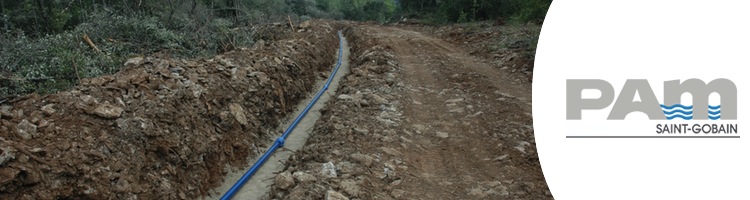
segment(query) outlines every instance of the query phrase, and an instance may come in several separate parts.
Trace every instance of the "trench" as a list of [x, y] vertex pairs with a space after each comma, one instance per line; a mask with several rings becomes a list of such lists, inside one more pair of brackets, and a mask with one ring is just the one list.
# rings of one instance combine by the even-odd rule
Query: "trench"
[[[232, 199], [268, 199], [270, 190], [277, 172], [284, 170], [284, 162], [296, 151], [302, 148], [310, 134], [313, 132], [314, 125], [321, 116], [320, 109], [324, 108], [326, 104], [336, 93], [339, 88], [339, 83], [342, 77], [346, 76], [349, 72], [349, 61], [350, 49], [345, 37], [341, 36], [341, 51], [337, 51], [337, 58], [341, 57], [341, 65], [338, 71], [333, 78], [327, 90], [310, 109], [306, 116], [300, 120], [296, 127], [285, 141], [284, 146], [270, 156], [266, 163], [260, 167], [256, 173], [236, 192]], [[228, 173], [221, 185], [211, 191], [207, 199], [220, 199], [222, 195], [230, 189], [260, 157], [265, 151], [250, 160], [244, 169]], [[284, 130], [288, 127], [295, 121], [295, 117], [300, 115], [307, 106], [315, 97], [315, 93], [311, 93], [302, 101], [296, 105], [294, 114], [288, 116], [275, 130]], [[319, 77], [315, 83], [315, 88], [323, 88], [328, 79]], [[267, 146], [272, 146], [276, 140], [270, 140]], [[281, 136], [280, 134], [273, 138]]]

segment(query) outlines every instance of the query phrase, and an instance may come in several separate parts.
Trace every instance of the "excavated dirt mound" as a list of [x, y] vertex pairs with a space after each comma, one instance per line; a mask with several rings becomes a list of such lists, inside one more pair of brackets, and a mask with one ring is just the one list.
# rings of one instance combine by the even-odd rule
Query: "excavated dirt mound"
[[[398, 139], [395, 129], [401, 119], [401, 112], [397, 110], [398, 99], [402, 97], [397, 91], [403, 91], [403, 85], [396, 83], [399, 68], [393, 54], [387, 51], [387, 47], [376, 45], [375, 39], [365, 36], [362, 28], [353, 28], [345, 33], [352, 48], [351, 73], [341, 81], [341, 88], [336, 98], [329, 101], [305, 146], [293, 155], [287, 163], [285, 170], [277, 175], [271, 193], [272, 199], [336, 199], [327, 195], [356, 197], [360, 199], [382, 199], [388, 196], [390, 182], [400, 180], [403, 175], [395, 172], [397, 164], [403, 164], [398, 156], [381, 153], [373, 154]], [[390, 166], [392, 170], [383, 171], [383, 165]]]
[[271, 137], [278, 134], [274, 128], [312, 88], [317, 76], [325, 76], [333, 64], [338, 43], [336, 32], [340, 26], [327, 21], [315, 21], [305, 23], [294, 33], [287, 27], [278, 27], [277, 32], [285, 32], [285, 39], [257, 43], [253, 48], [236, 50], [210, 59], [194, 60], [159, 58], [131, 59], [124, 70], [114, 75], [88, 79], [72, 90], [45, 96], [29, 95], [15, 99], [0, 108], [0, 199], [193, 199], [205, 196], [208, 190], [220, 183], [229, 168], [236, 169], [246, 163], [249, 156], [258, 155], [266, 146]]

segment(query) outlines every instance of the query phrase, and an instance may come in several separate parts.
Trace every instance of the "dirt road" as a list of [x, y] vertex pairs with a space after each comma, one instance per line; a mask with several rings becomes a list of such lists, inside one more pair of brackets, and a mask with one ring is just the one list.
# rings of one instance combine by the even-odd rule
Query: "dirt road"
[[[534, 141], [531, 112], [531, 85], [526, 82], [515, 82], [505, 73], [468, 54], [462, 49], [446, 42], [423, 34], [394, 27], [370, 25], [354, 29], [355, 40], [351, 42], [355, 50], [351, 76], [347, 77], [337, 101], [327, 104], [328, 110], [321, 119], [306, 146], [290, 160], [288, 169], [276, 177], [273, 197], [289, 199], [326, 198], [397, 199], [551, 199], [540, 168]], [[324, 162], [336, 165], [336, 174], [323, 171]], [[307, 175], [313, 175], [314, 179], [303, 179]]]

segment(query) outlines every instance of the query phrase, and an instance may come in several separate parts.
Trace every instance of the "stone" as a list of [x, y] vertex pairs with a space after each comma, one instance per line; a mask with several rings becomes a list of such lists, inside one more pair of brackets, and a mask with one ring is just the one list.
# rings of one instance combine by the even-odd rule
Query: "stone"
[[33, 136], [37, 134], [37, 126], [24, 119], [16, 126], [18, 136], [24, 139], [31, 139], [32, 137]]
[[249, 74], [248, 75], [248, 76], [255, 77], [257, 77], [260, 85], [262, 86], [267, 84], [270, 80], [269, 76], [266, 73], [262, 72], [253, 72]]
[[290, 190], [290, 193], [284, 198], [287, 199], [307, 199], [306, 196], [306, 191], [302, 185], [298, 185], [296, 186]]
[[55, 104], [50, 104], [43, 106], [41, 109], [45, 114], [50, 115], [54, 114], [57, 111], [53, 108]]
[[369, 130], [361, 128], [353, 128], [354, 132], [361, 134], [368, 134], [369, 132]]
[[394, 156], [401, 156], [401, 152], [395, 149], [386, 147], [381, 147], [381, 150], [387, 154]]
[[333, 178], [337, 177], [337, 174], [335, 165], [331, 162], [328, 162], [323, 164], [321, 170], [321, 174], [326, 177]]
[[384, 98], [376, 94], [369, 94], [370, 100], [373, 104], [378, 105], [387, 103], [387, 100]]
[[349, 180], [345, 180], [340, 183], [340, 184], [343, 191], [351, 196], [355, 196], [354, 197], [358, 196], [360, 192], [360, 188], [355, 181]]
[[444, 132], [438, 132], [436, 133], [437, 137], [442, 138], [444, 139], [449, 137], [449, 134]]
[[100, 105], [94, 109], [93, 113], [98, 116], [103, 118], [110, 119], [115, 119], [119, 118], [124, 110], [123, 108], [116, 106], [113, 105], [107, 102], [105, 102]]
[[[8, 146], [2, 146], [4, 147], [0, 147], [0, 166], [4, 165], [7, 162], [11, 160], [15, 159], [15, 151], [12, 147]], [[1, 137], [0, 140], [0, 141], [4, 141]]]
[[386, 73], [385, 76], [385, 80], [390, 83], [396, 82], [395, 81], [396, 77], [395, 76], [393, 73]]
[[313, 175], [300, 171], [298, 171], [293, 173], [293, 176], [296, 181], [302, 183], [308, 182], [312, 182], [317, 181], [317, 177], [316, 179]]
[[397, 186], [401, 184], [402, 182], [402, 180], [398, 179], [400, 180], [396, 180], [390, 183], [389, 185], [392, 186]]
[[462, 98], [457, 98], [453, 99], [450, 99], [445, 101], [445, 103], [455, 103], [462, 102], [466, 99]]
[[526, 153], [526, 151], [525, 146], [529, 146], [531, 144], [525, 141], [520, 141], [522, 142], [519, 142], [517, 146], [513, 147], [522, 153]]
[[366, 155], [358, 153], [355, 153], [351, 155], [351, 158], [352, 160], [364, 165], [368, 167], [372, 166], [374, 158], [368, 155]]
[[248, 125], [248, 121], [244, 111], [244, 108], [240, 105], [236, 103], [231, 103], [229, 106], [230, 111], [237, 121], [242, 125]]
[[123, 178], [119, 178], [117, 182], [115, 183], [113, 188], [114, 190], [115, 191], [121, 193], [127, 192], [130, 190], [131, 186], [127, 180]]
[[421, 124], [415, 124], [411, 126], [417, 131], [421, 131], [420, 132], [425, 130], [426, 128], [426, 126]]
[[413, 142], [412, 140], [405, 138], [407, 137], [402, 136], [398, 137], [405, 143], [412, 144]]
[[350, 100], [354, 99], [354, 97], [350, 95], [346, 94], [342, 94], [337, 97], [340, 100]]
[[294, 186], [295, 184], [294, 179], [291, 173], [287, 171], [279, 174], [275, 177], [274, 184], [281, 189], [288, 189]]
[[326, 195], [325, 199], [328, 200], [349, 200], [349, 198], [340, 193], [336, 191], [330, 190], [329, 189], [326, 193]]
[[124, 64], [125, 67], [127, 68], [140, 66], [143, 63], [144, 59], [143, 57], [135, 57], [127, 60]]
[[505, 159], [509, 156], [508, 154], [504, 154], [504, 155], [491, 159], [494, 161], [501, 161]]
[[405, 191], [399, 189], [395, 189], [391, 192], [391, 196], [392, 196], [397, 199], [399, 199], [404, 195]]
[[447, 112], [451, 113], [462, 113], [464, 112], [464, 108], [454, 108], [456, 109], [452, 109]]
[[14, 118], [14, 114], [11, 111], [11, 107], [9, 106], [0, 106], [0, 118], [6, 118], [10, 119]]
[[[340, 177], [347, 175], [357, 174], [361, 173], [361, 172], [363, 168], [360, 166], [348, 161], [342, 161], [337, 164], [337, 168], [339, 176]], [[349, 177], [345, 177], [343, 178], [347, 178]]]
[[453, 182], [447, 181], [443, 181], [437, 184], [440, 186], [446, 187], [444, 186], [449, 186], [453, 185]]
[[479, 198], [483, 198], [487, 197], [487, 195], [483, 190], [483, 188], [472, 188], [468, 193], [469, 196], [474, 196]]

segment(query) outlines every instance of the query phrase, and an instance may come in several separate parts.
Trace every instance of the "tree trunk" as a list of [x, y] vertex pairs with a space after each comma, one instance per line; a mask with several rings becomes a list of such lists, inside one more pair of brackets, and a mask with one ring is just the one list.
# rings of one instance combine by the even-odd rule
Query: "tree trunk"
[[194, 16], [195, 15], [195, 11], [197, 7], [197, 0], [192, 0], [191, 10], [190, 10], [189, 14], [190, 16]]
[[168, 2], [169, 2], [170, 13], [169, 14], [167, 24], [168, 22], [169, 26], [173, 26], [172, 21], [175, 11], [176, 8], [175, 8], [173, 0], [169, 0]]
[[9, 32], [8, 31], [9, 27], [8, 20], [6, 19], [4, 11], [5, 11], [4, 5], [4, 1], [2, 0], [0, 0], [0, 17], [2, 21], [3, 27], [3, 33]]
[[35, 25], [38, 27], [36, 28], [41, 28], [41, 30], [45, 33], [49, 33], [50, 31], [51, 24], [50, 19], [47, 12], [45, 10], [45, 2], [42, 0], [37, 0], [36, 2], [38, 7], [37, 14], [38, 16], [36, 17], [40, 17], [43, 19], [44, 23], [43, 27], [39, 27], [39, 25]]

